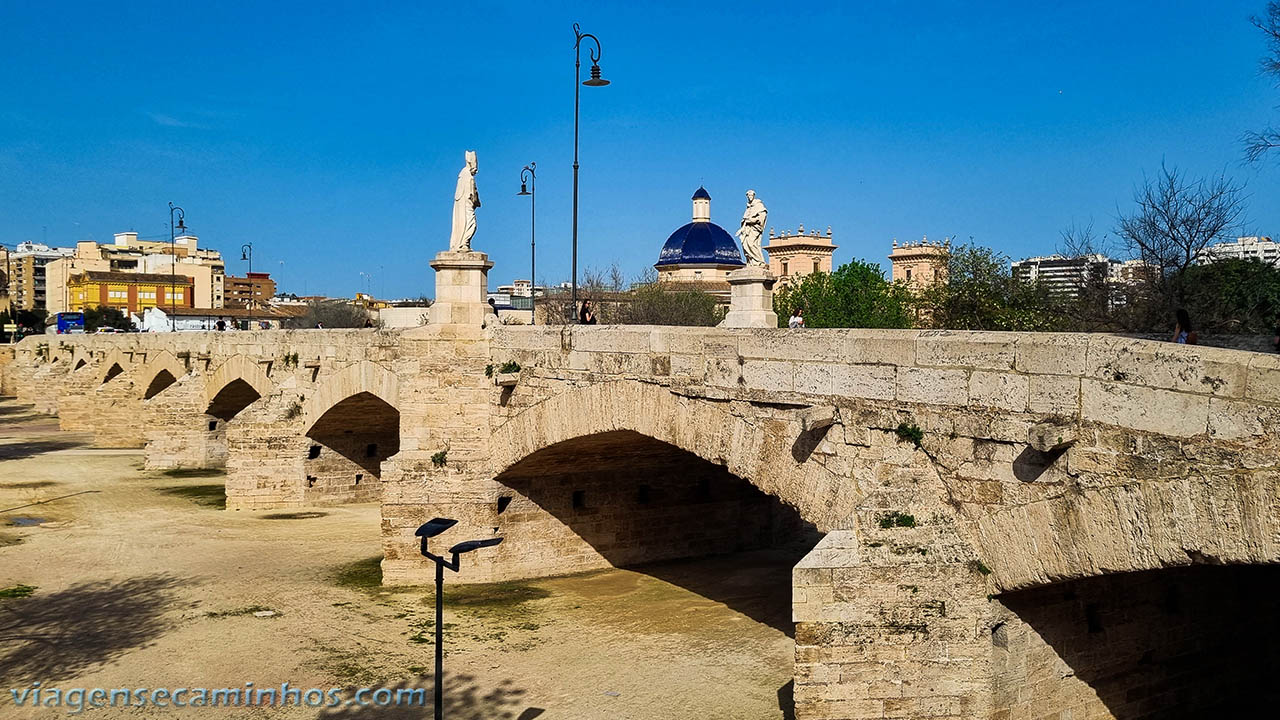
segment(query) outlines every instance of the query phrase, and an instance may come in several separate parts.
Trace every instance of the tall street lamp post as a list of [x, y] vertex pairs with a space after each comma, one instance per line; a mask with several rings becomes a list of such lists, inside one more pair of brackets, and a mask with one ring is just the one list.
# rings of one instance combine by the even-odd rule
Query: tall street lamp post
[[531, 271], [530, 280], [531, 302], [531, 325], [536, 324], [536, 193], [536, 162], [531, 162], [521, 170], [521, 190], [517, 195], [522, 196], [529, 196], [531, 204], [531, 226], [530, 230], [531, 240]]
[[579, 141], [580, 74], [581, 56], [580, 50], [583, 39], [588, 38], [596, 44], [594, 50], [589, 47], [589, 54], [592, 64], [589, 80], [581, 81], [581, 85], [592, 87], [600, 87], [608, 85], [609, 81], [602, 78], [598, 63], [602, 53], [600, 42], [596, 36], [582, 32], [576, 22], [573, 26], [575, 34], [575, 87], [574, 132], [573, 189], [572, 210], [572, 303], [576, 322], [579, 317], [577, 306], [577, 247], [578, 235]]
[[420, 526], [414, 534], [421, 538], [420, 550], [422, 555], [434, 561], [436, 565], [435, 673], [434, 696], [434, 720], [442, 720], [443, 706], [442, 678], [443, 670], [443, 572], [446, 567], [454, 572], [459, 572], [459, 555], [481, 548], [495, 546], [502, 542], [502, 537], [466, 541], [452, 546], [448, 552], [453, 557], [450, 561], [428, 551], [428, 539], [439, 535], [455, 525], [458, 520], [443, 518], [435, 518]]
[[[169, 297], [171, 308], [170, 312], [171, 324], [171, 331], [176, 331], [176, 234], [175, 230], [181, 231], [185, 234], [187, 228], [184, 223], [185, 214], [183, 209], [169, 202], [171, 239], [171, 285]], [[177, 218], [176, 229], [174, 222], [175, 214]]]

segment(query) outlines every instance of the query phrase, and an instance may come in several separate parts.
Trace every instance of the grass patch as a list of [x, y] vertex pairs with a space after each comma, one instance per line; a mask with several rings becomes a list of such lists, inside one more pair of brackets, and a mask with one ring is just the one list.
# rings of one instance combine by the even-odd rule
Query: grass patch
[[879, 524], [882, 529], [887, 529], [895, 527], [916, 527], [916, 521], [913, 515], [893, 511], [880, 516], [878, 520]]
[[176, 486], [172, 487], [158, 488], [159, 492], [174, 496], [186, 498], [201, 506], [222, 509], [226, 509], [225, 485], [219, 484], [208, 485]]
[[223, 476], [225, 473], [224, 469], [214, 468], [174, 468], [161, 471], [161, 474], [168, 477], [179, 478], [203, 478]]
[[204, 617], [211, 618], [220, 618], [250, 615], [257, 612], [268, 611], [275, 613], [272, 617], [280, 617], [280, 613], [272, 608], [259, 605], [254, 605], [232, 610], [224, 611], [206, 612]]
[[11, 484], [6, 484], [0, 487], [12, 489], [38, 489], [45, 488], [57, 485], [58, 483], [51, 481], [32, 481], [30, 482], [26, 482]]
[[[551, 596], [552, 592], [544, 588], [517, 582], [506, 582], [472, 585], [446, 585], [445, 594], [445, 607], [456, 607], [480, 610], [498, 610], [514, 607], [533, 600], [543, 599]], [[424, 603], [434, 603], [434, 597], [424, 599]]]
[[13, 586], [9, 587], [0, 590], [0, 599], [23, 598], [31, 596], [38, 587], [22, 584]]
[[447, 450], [443, 450], [435, 453], [431, 456], [431, 461], [434, 466], [438, 468], [443, 467], [447, 464]]
[[899, 441], [911, 441], [917, 448], [921, 448], [923, 437], [923, 431], [916, 425], [903, 422], [899, 424], [895, 431]]
[[340, 586], [367, 591], [381, 589], [382, 577], [381, 564], [382, 556], [375, 556], [367, 559], [357, 561], [340, 567], [334, 578], [335, 583]]

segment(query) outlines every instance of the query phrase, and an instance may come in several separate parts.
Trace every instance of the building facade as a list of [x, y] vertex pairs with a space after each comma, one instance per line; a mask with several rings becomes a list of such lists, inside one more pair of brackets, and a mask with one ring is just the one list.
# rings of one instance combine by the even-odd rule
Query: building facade
[[833, 254], [837, 246], [832, 243], [832, 231], [829, 225], [824, 236], [814, 229], [806, 233], [802, 223], [796, 232], [785, 230], [777, 234], [770, 228], [768, 245], [763, 248], [767, 253], [770, 271], [775, 279], [775, 288], [780, 289], [785, 286], [799, 281], [803, 275], [818, 272], [830, 273], [833, 269]]
[[1011, 270], [1014, 277], [1024, 283], [1037, 283], [1045, 287], [1051, 296], [1070, 299], [1078, 298], [1084, 289], [1091, 285], [1100, 285], [1114, 281], [1112, 267], [1120, 264], [1101, 254], [1094, 254], [1071, 257], [1056, 255], [1034, 257], [1011, 263]]
[[70, 276], [79, 271], [142, 273], [183, 276], [190, 279], [195, 307], [223, 308], [225, 264], [219, 251], [199, 248], [197, 236], [187, 235], [176, 237], [172, 245], [167, 241], [139, 240], [136, 232], [115, 233], [113, 244], [101, 244], [91, 241], [80, 241], [71, 255], [51, 262], [47, 268], [48, 306], [50, 312], [60, 311], [69, 305], [70, 300], [66, 285]]
[[249, 272], [246, 277], [226, 276], [224, 280], [224, 308], [260, 308], [269, 305], [276, 292], [276, 286], [275, 281], [271, 279], [269, 273]]
[[68, 282], [69, 310], [78, 311], [99, 307], [110, 307], [130, 314], [143, 312], [149, 308], [160, 306], [192, 307], [193, 295], [192, 279], [180, 275], [176, 276], [146, 273], [141, 273], [83, 270], [72, 274]]
[[18, 310], [49, 309], [48, 302], [52, 294], [48, 281], [51, 274], [48, 267], [51, 263], [74, 254], [74, 248], [58, 248], [38, 243], [24, 242], [16, 245], [14, 251], [7, 253], [5, 263], [9, 301], [12, 308]]
[[1207, 248], [1196, 258], [1201, 262], [1210, 263], [1216, 260], [1233, 259], [1255, 259], [1280, 268], [1280, 244], [1265, 236], [1248, 236], [1238, 238], [1234, 241], [1218, 243]]
[[889, 257], [891, 265], [891, 281], [904, 283], [914, 290], [922, 290], [939, 283], [946, 283], [947, 269], [950, 256], [950, 240], [941, 243], [929, 242], [926, 235], [919, 243], [906, 242], [901, 244], [895, 239]]

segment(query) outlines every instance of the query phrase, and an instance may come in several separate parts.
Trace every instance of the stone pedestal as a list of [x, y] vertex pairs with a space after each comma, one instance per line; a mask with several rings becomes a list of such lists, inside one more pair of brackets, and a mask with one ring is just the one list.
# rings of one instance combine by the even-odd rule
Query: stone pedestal
[[774, 279], [766, 266], [748, 266], [729, 273], [728, 280], [731, 287], [731, 296], [729, 312], [719, 326], [729, 328], [778, 328], [777, 316], [773, 309], [773, 291]]
[[481, 326], [489, 309], [487, 302], [487, 272], [493, 265], [484, 252], [439, 252], [430, 265], [436, 272], [436, 286], [435, 301], [429, 310], [430, 324], [445, 324]]

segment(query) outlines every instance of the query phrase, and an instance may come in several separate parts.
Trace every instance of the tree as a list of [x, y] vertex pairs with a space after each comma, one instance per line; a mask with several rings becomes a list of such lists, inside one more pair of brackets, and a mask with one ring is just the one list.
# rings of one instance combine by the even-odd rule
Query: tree
[[1182, 275], [1205, 251], [1210, 244], [1231, 237], [1242, 221], [1245, 208], [1244, 188], [1223, 176], [1213, 179], [1188, 180], [1176, 167], [1171, 169], [1162, 164], [1160, 176], [1135, 189], [1134, 198], [1137, 208], [1130, 214], [1120, 216], [1117, 221], [1117, 234], [1127, 245], [1131, 253], [1154, 267], [1153, 289], [1166, 311], [1172, 311], [1186, 300]]
[[[616, 322], [617, 302], [607, 303], [601, 301], [614, 298], [626, 288], [625, 276], [615, 262], [605, 272], [585, 267], [577, 288], [577, 297], [579, 304], [584, 300], [591, 300], [598, 324], [611, 324]], [[559, 325], [577, 323], [578, 308], [574, 306], [572, 293], [568, 291], [558, 290], [548, 294], [543, 301], [536, 303], [546, 309], [544, 314], [539, 316], [538, 321], [544, 324]]]
[[[1185, 276], [1185, 305], [1197, 330], [1203, 329], [1231, 333], [1252, 334], [1256, 333], [1271, 334], [1280, 320], [1280, 269], [1256, 259], [1238, 259], [1232, 258], [1190, 267]], [[1161, 329], [1168, 327], [1171, 318], [1166, 317]]]
[[[1261, 69], [1264, 74], [1270, 75], [1277, 79], [1277, 85], [1280, 86], [1280, 0], [1271, 0], [1267, 5], [1265, 13], [1261, 16], [1254, 16], [1250, 18], [1253, 25], [1263, 33], [1268, 52], [1261, 62]], [[1244, 137], [1246, 159], [1251, 162], [1257, 162], [1267, 155], [1270, 150], [1280, 146], [1280, 131], [1271, 125], [1259, 131], [1247, 132]]]
[[370, 319], [368, 313], [362, 308], [346, 300], [323, 300], [308, 303], [306, 314], [299, 317], [287, 319], [282, 324], [288, 329], [300, 329], [321, 327], [326, 328], [364, 328]]
[[972, 243], [953, 248], [948, 260], [947, 281], [933, 285], [922, 292], [921, 301], [931, 325], [938, 328], [965, 330], [1046, 331], [1058, 329], [1062, 323], [1061, 304], [1052, 297], [1042, 284], [1022, 282], [1012, 276], [1008, 257], [987, 248]]
[[84, 313], [84, 325], [86, 333], [93, 333], [103, 327], [111, 327], [120, 330], [133, 330], [133, 325], [128, 316], [121, 309], [104, 306], [99, 306], [92, 308], [85, 308]]
[[804, 275], [798, 283], [784, 288], [774, 296], [774, 309], [779, 318], [779, 325], [784, 327], [795, 308], [803, 308], [806, 328], [842, 327], [875, 328], [908, 328], [912, 326], [913, 310], [913, 297], [905, 286], [887, 281], [878, 266], [856, 260], [841, 266], [831, 273], [819, 272]]
[[688, 326], [714, 326], [723, 320], [724, 313], [714, 295], [695, 289], [676, 289], [657, 281], [649, 283], [640, 284], [630, 291], [626, 302], [620, 302], [610, 321], [622, 324]]

